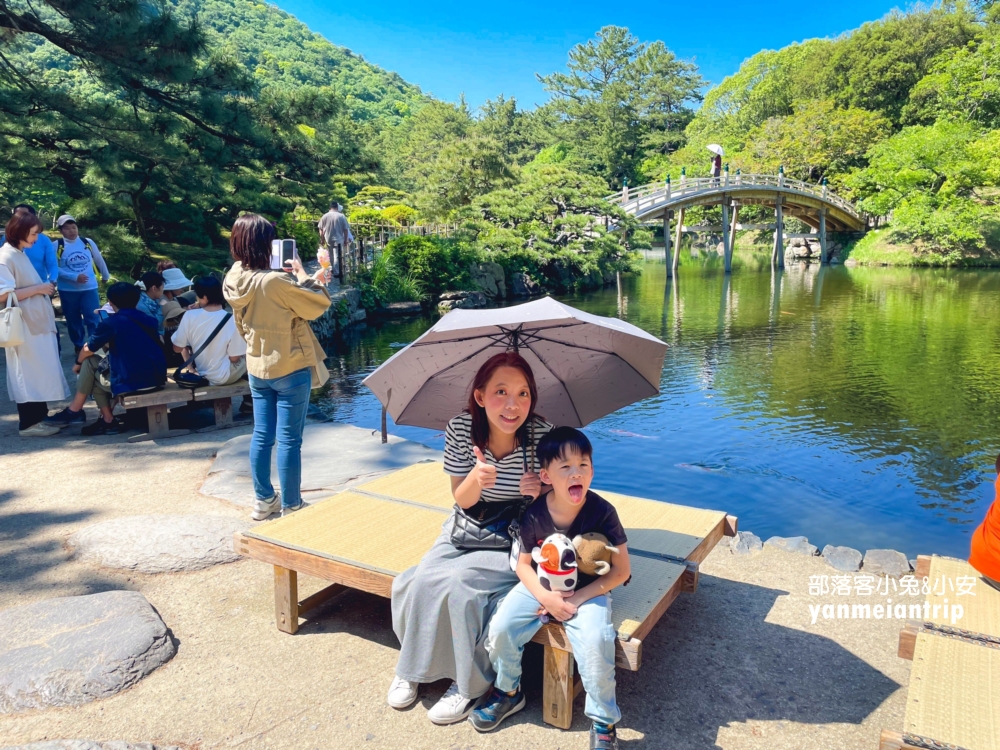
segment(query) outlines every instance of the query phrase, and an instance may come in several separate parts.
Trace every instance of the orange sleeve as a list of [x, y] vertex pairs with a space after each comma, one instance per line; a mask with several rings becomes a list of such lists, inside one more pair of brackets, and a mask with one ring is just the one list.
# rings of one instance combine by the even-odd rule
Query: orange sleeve
[[995, 483], [996, 492], [995, 499], [988, 510], [983, 521], [973, 534], [970, 551], [969, 562], [975, 569], [985, 576], [994, 580], [1000, 580], [1000, 476]]

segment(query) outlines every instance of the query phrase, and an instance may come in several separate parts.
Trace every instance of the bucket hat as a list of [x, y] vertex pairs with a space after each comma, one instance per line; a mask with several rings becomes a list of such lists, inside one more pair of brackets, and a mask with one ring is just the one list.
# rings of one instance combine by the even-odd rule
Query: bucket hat
[[162, 275], [164, 279], [164, 291], [174, 291], [192, 286], [193, 282], [185, 276], [182, 270], [177, 268], [168, 268], [163, 271]]

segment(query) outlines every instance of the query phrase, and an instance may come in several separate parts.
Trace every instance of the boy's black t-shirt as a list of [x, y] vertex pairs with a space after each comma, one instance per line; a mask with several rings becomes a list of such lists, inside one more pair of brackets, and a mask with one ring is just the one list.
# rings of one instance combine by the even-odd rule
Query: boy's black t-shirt
[[[593, 491], [588, 491], [584, 504], [568, 530], [560, 532], [555, 525], [547, 506], [547, 494], [540, 497], [527, 508], [520, 523], [520, 534], [521, 550], [529, 555], [535, 547], [540, 547], [545, 538], [554, 533], [563, 533], [572, 540], [577, 535], [593, 532], [602, 533], [612, 546], [627, 544], [627, 538], [614, 506]], [[580, 573], [577, 589], [583, 588], [597, 578]]]

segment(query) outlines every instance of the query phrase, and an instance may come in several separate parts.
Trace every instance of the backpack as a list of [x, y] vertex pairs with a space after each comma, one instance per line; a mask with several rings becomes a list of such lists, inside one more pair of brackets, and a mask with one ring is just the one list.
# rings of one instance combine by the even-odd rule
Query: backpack
[[[96, 278], [101, 278], [101, 273], [98, 267], [94, 256], [96, 249], [96, 245], [92, 239], [84, 237], [82, 238], [86, 248], [88, 249], [91, 255], [92, 267]], [[57, 262], [60, 261], [64, 251], [65, 243], [64, 238], [60, 237], [57, 241], [56, 246], [56, 252]]]

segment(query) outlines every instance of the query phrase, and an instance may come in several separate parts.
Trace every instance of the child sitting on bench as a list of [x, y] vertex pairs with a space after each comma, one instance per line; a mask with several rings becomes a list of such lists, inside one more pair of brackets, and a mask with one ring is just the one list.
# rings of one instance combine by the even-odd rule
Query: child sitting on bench
[[[589, 489], [593, 478], [592, 447], [585, 435], [574, 428], [557, 427], [542, 438], [537, 447], [541, 481], [553, 489], [528, 506], [520, 525], [520, 550], [516, 571], [521, 582], [504, 598], [490, 623], [487, 649], [497, 675], [492, 693], [469, 717], [478, 731], [492, 731], [506, 717], [522, 709], [526, 701], [520, 688], [521, 662], [524, 646], [541, 627], [543, 613], [563, 623], [574, 654], [587, 695], [585, 713], [593, 722], [589, 747], [598, 750], [618, 750], [615, 726], [621, 716], [615, 697], [615, 631], [612, 625], [610, 591], [627, 580], [631, 574], [625, 534], [613, 505]], [[532, 550], [551, 534], [561, 533], [570, 538], [590, 532], [602, 533], [620, 552], [612, 557], [611, 571], [597, 578], [580, 573], [578, 586], [574, 592], [556, 592], [543, 587], [533, 566]]]

